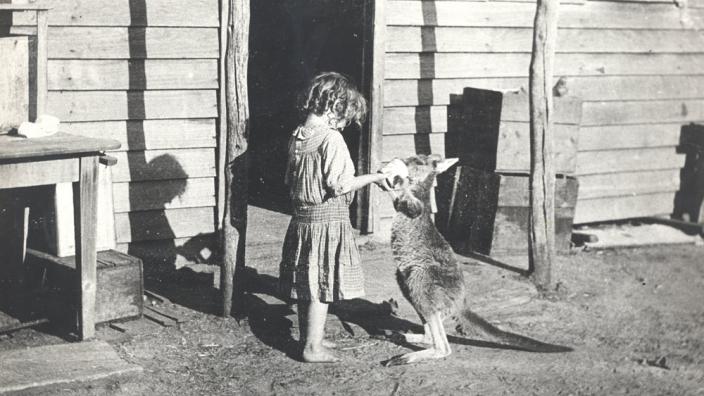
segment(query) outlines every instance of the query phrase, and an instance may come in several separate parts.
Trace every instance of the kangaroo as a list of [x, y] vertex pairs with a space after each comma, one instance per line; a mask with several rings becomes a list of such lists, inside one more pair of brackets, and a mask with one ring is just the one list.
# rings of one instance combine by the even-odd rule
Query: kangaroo
[[438, 156], [418, 155], [402, 160], [408, 171], [388, 182], [393, 199], [394, 207], [397, 212], [393, 220], [391, 241], [392, 253], [397, 266], [397, 281], [404, 296], [415, 309], [424, 326], [424, 334], [402, 334], [406, 342], [430, 344], [430, 348], [397, 356], [387, 361], [385, 365], [390, 366], [442, 358], [452, 354], [442, 320], [453, 316], [475, 325], [479, 330], [517, 349], [536, 352], [565, 352], [573, 350], [568, 347], [549, 344], [516, 334], [504, 331], [494, 326], [467, 308], [463, 273], [450, 245], [437, 230], [431, 218], [431, 199], [436, 177], [456, 163], [457, 159], [443, 159]]

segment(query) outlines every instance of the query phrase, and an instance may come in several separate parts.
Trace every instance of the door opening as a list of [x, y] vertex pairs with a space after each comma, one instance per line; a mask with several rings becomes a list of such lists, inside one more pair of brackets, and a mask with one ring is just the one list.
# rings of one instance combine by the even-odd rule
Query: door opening
[[[364, 75], [372, 69], [364, 64], [371, 61], [365, 53], [371, 44], [370, 36], [371, 27], [365, 15], [365, 3], [371, 0], [300, 0], [292, 1], [258, 0], [252, 2], [249, 83], [251, 132], [250, 137], [250, 204], [279, 212], [290, 213], [287, 189], [283, 182], [286, 160], [288, 139], [293, 130], [301, 121], [296, 108], [297, 96], [311, 78], [323, 71], [337, 71], [350, 76], [364, 93], [368, 92], [363, 85], [369, 80]], [[361, 131], [354, 125], [343, 132], [355, 165], [359, 163]], [[353, 225], [356, 211], [353, 207]]]

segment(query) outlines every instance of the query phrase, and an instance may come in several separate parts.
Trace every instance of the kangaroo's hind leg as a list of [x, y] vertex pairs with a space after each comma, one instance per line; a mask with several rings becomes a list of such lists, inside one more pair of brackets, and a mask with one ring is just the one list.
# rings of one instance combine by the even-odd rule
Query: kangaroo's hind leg
[[442, 319], [440, 313], [434, 313], [428, 317], [427, 327], [432, 338], [432, 347], [428, 349], [409, 353], [395, 357], [387, 361], [384, 365], [389, 366], [414, 363], [425, 360], [436, 359], [442, 358], [448, 356], [451, 352], [447, 337], [443, 327]]
[[426, 321], [424, 324], [424, 330], [423, 334], [413, 333], [404, 333], [400, 334], [403, 336], [405, 342], [410, 343], [433, 344], [433, 340], [430, 329], [429, 325]]

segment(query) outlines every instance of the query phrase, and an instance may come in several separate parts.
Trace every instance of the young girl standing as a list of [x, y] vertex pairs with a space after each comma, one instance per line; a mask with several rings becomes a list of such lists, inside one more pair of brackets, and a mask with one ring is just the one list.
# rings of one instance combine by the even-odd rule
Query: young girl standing
[[285, 181], [289, 189], [293, 210], [293, 215], [284, 241], [280, 271], [280, 286], [282, 294], [297, 300], [303, 360], [307, 362], [333, 362], [338, 360], [329, 347], [331, 343], [324, 342], [324, 328], [329, 304], [339, 300], [358, 298], [364, 295], [364, 282], [360, 259], [349, 218], [349, 206], [352, 202], [354, 191], [373, 183], [383, 184], [389, 172], [356, 176], [353, 163], [340, 131], [352, 122], [361, 125], [366, 115], [366, 102], [348, 78], [338, 73], [328, 72], [314, 77], [299, 106], [305, 120], [293, 133], [290, 139]]

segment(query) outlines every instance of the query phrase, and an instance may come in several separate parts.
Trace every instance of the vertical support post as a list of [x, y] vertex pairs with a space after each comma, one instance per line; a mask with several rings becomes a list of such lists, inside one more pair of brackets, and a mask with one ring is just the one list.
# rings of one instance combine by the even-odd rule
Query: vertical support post
[[[368, 1], [365, 7], [369, 7], [364, 11], [372, 13], [371, 18], [372, 27], [371, 76], [369, 83], [370, 115], [365, 142], [362, 146], [367, 151], [361, 155], [367, 167], [366, 172], [374, 172], [380, 168], [383, 149], [382, 137], [384, 68], [386, 35], [385, 6], [386, 0]], [[377, 211], [379, 204], [379, 190], [374, 186], [369, 185], [364, 191], [361, 208], [361, 232], [366, 233], [372, 233], [379, 230], [380, 217]]]
[[247, 170], [246, 153], [248, 146], [248, 134], [249, 112], [247, 82], [250, 6], [249, 0], [229, 0], [229, 15], [227, 27], [226, 64], [225, 76], [227, 127], [225, 175], [225, 206], [222, 237], [223, 255], [223, 268], [221, 272], [221, 290], [223, 294], [223, 316], [229, 316], [232, 308], [233, 292], [242, 290], [238, 286], [236, 290], [234, 282], [237, 270], [243, 268], [247, 218]]
[[76, 211], [76, 222], [75, 242], [76, 250], [76, 270], [79, 280], [79, 334], [82, 340], [90, 339], [94, 336], [95, 328], [96, 281], [97, 283], [96, 262], [97, 257], [96, 248], [97, 198], [98, 182], [98, 157], [94, 156], [80, 157], [78, 191], [74, 195], [77, 199], [78, 207]]
[[219, 62], [218, 66], [219, 72], [218, 110], [219, 112], [217, 146], [217, 160], [216, 221], [215, 228], [220, 232], [223, 223], [225, 208], [225, 165], [227, 158], [226, 148], [227, 144], [227, 109], [226, 102], [227, 98], [226, 89], [226, 56], [228, 37], [229, 5], [229, 0], [220, 0], [220, 25], [219, 48]]
[[557, 28], [559, 0], [538, 0], [534, 24], [532, 55], [529, 72], [530, 134], [531, 142], [530, 197], [531, 209], [529, 237], [529, 264], [533, 280], [539, 290], [548, 290], [551, 283], [551, 268], [555, 253], [555, 233], [554, 216], [555, 178], [553, 144], [552, 113], [553, 106], [552, 88], [554, 56]]
[[37, 68], [36, 83], [37, 91], [36, 114], [38, 116], [43, 113], [46, 113], [47, 105], [48, 87], [47, 83], [48, 79], [48, 10], [37, 10]]

